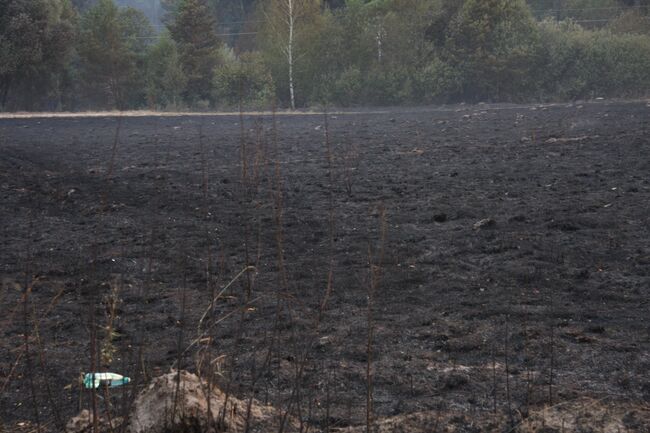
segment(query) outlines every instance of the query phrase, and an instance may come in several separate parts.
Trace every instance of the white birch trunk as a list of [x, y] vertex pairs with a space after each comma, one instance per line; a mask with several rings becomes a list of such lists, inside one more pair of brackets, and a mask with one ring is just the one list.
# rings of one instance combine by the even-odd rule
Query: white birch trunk
[[382, 37], [381, 28], [377, 33], [376, 37], [377, 45], [377, 51], [378, 63], [381, 64], [382, 60], [383, 53], [382, 48]]
[[376, 35], [377, 49], [377, 55], [378, 63], [380, 64], [382, 63], [383, 53], [383, 46], [384, 30], [383, 23], [380, 18], [379, 22], [378, 20]]

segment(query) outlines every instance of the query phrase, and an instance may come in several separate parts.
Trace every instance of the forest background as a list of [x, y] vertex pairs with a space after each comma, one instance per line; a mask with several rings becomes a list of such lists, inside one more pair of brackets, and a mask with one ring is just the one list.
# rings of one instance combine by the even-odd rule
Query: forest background
[[0, 111], [70, 111], [108, 109], [206, 110], [238, 107], [257, 108], [275, 106], [293, 108], [327, 105], [353, 106], [480, 102], [560, 101], [600, 97], [617, 98], [647, 97], [650, 91], [650, 0], [220, 0], [0, 0]]

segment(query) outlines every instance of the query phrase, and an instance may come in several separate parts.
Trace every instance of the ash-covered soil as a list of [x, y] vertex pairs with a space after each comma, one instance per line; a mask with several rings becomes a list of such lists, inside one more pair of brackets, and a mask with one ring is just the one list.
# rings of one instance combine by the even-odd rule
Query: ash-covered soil
[[[499, 431], [504, 417], [510, 426], [529, 424], [532, 416], [553, 412], [538, 428], [554, 429], [561, 422], [576, 430], [650, 432], [650, 304], [650, 106], [644, 102], [597, 102], [583, 104], [470, 106], [330, 114], [327, 128], [323, 115], [212, 116], [0, 119], [0, 278], [0, 430], [59, 431], [67, 418], [89, 405], [90, 395], [79, 390], [78, 373], [90, 371], [93, 319], [100, 370], [128, 374], [135, 382], [109, 396], [118, 414], [147, 381], [177, 365], [208, 377], [239, 399], [254, 398], [289, 412], [313, 431], [363, 425], [366, 421], [368, 357], [370, 353], [374, 415], [388, 432], [388, 417], [408, 415], [407, 431]], [[222, 291], [248, 265], [255, 266]], [[100, 393], [98, 405], [104, 412], [106, 396]], [[368, 294], [373, 309], [368, 327]], [[368, 328], [374, 331], [368, 350]]]

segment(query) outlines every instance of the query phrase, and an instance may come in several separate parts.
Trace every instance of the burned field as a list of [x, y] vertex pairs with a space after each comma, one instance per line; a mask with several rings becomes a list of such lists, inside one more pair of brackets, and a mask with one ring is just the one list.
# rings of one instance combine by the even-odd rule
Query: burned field
[[0, 119], [0, 220], [2, 229], [0, 315], [0, 429], [36, 428], [57, 432], [69, 417], [90, 405], [88, 392], [80, 392], [79, 373], [90, 371], [94, 345], [98, 370], [127, 374], [134, 382], [97, 403], [103, 412], [108, 398], [117, 414], [149, 380], [178, 366], [203, 375], [239, 399], [254, 398], [279, 408], [313, 431], [366, 425], [369, 377], [374, 422], [390, 432], [389, 420], [409, 431], [498, 431], [506, 426], [537, 431], [615, 431], [648, 432], [650, 396], [650, 333], [648, 296], [650, 289], [650, 105], [604, 102], [542, 106], [475, 106], [351, 113], [288, 115]]

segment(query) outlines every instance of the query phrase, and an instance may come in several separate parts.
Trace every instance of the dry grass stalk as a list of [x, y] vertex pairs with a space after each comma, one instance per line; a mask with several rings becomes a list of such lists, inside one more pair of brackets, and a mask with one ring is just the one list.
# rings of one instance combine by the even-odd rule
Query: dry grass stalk
[[366, 353], [367, 357], [366, 368], [366, 380], [367, 384], [366, 395], [366, 433], [370, 433], [373, 431], [374, 419], [373, 396], [373, 375], [372, 366], [373, 360], [374, 328], [374, 320], [373, 313], [375, 294], [380, 282], [384, 254], [386, 235], [386, 212], [382, 203], [378, 208], [379, 213], [380, 229], [379, 247], [376, 255], [373, 254], [371, 246], [368, 247], [369, 270], [369, 282], [367, 296], [367, 340]]

